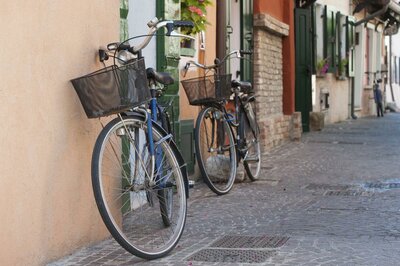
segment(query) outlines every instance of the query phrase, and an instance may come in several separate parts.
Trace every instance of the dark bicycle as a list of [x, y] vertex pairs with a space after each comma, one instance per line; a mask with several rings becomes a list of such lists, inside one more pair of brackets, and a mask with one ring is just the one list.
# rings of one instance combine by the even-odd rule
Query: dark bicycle
[[[255, 97], [250, 82], [231, 80], [231, 74], [220, 74], [220, 69], [227, 59], [235, 55], [238, 59], [252, 53], [245, 51], [233, 51], [220, 60], [216, 59], [213, 65], [207, 66], [191, 61], [186, 64], [185, 71], [189, 69], [191, 64], [214, 73], [202, 77], [181, 81], [191, 105], [203, 106], [197, 118], [195, 132], [195, 140], [196, 154], [199, 166], [203, 179], [212, 191], [219, 195], [227, 194], [234, 184], [238, 163], [242, 161], [248, 177], [253, 181], [259, 178], [261, 161], [260, 148], [260, 131], [257, 123], [254, 105]], [[233, 109], [228, 111], [226, 104], [232, 97]]]

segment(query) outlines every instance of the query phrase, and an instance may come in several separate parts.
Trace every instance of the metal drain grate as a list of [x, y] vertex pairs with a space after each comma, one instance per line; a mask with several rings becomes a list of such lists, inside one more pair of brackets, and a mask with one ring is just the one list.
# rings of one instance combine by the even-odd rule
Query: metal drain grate
[[196, 261], [213, 262], [236, 263], [263, 263], [276, 254], [276, 251], [245, 250], [224, 249], [202, 249], [194, 254], [190, 257], [185, 260], [190, 261]]
[[311, 140], [307, 142], [309, 143], [324, 144], [341, 144], [358, 145], [365, 145], [365, 142], [361, 142], [345, 141], [339, 141], [331, 140], [333, 141], [321, 140]]
[[318, 140], [310, 140], [306, 142], [310, 143], [323, 144], [332, 144], [332, 141]]
[[365, 191], [349, 190], [329, 190], [324, 193], [324, 196], [369, 196], [373, 194], [370, 192]]
[[363, 145], [366, 143], [362, 142], [358, 142], [346, 141], [337, 141], [339, 142], [334, 142], [338, 144], [342, 144], [357, 145]]
[[365, 186], [366, 188], [373, 189], [396, 189], [400, 188], [400, 183], [382, 183], [378, 182], [376, 183], [366, 183]]
[[349, 185], [331, 184], [324, 184], [312, 183], [308, 185], [304, 188], [311, 190], [346, 190], [351, 188], [351, 186]]
[[215, 241], [210, 247], [229, 248], [277, 248], [283, 246], [289, 239], [289, 237], [281, 236], [225, 236]]

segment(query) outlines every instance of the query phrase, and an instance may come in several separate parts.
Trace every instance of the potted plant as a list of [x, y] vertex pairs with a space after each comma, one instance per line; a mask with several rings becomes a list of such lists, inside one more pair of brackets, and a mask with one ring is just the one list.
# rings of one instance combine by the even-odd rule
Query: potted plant
[[[207, 12], [206, 7], [213, 3], [209, 0], [181, 0], [181, 19], [184, 20], [191, 21], [195, 24], [193, 28], [182, 28], [181, 30], [182, 34], [194, 36], [200, 32], [205, 30], [208, 23], [206, 16]], [[192, 55], [194, 48], [194, 40], [190, 39], [183, 39], [181, 43], [181, 52], [185, 55], [187, 54]]]
[[325, 77], [326, 73], [328, 72], [329, 66], [329, 58], [325, 58], [323, 59], [322, 59], [317, 62], [316, 69], [317, 73], [317, 77]]

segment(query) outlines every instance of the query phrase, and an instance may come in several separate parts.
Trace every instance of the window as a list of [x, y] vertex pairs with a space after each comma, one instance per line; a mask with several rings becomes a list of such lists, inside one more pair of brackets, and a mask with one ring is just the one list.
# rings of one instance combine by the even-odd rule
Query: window
[[328, 73], [336, 73], [340, 76], [347, 76], [354, 77], [355, 45], [356, 45], [355, 18], [344, 15], [329, 6], [325, 5], [325, 6], [317, 4], [315, 7], [315, 19], [314, 23], [315, 33], [315, 44], [316, 48], [315, 61], [315, 66], [321, 65], [321, 63], [328, 59], [329, 65]]

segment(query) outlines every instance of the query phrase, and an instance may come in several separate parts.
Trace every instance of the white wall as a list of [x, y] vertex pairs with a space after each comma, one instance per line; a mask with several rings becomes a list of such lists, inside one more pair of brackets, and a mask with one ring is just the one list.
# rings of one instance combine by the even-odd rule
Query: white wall
[[[147, 34], [148, 30], [147, 22], [156, 17], [156, 0], [145, 0], [147, 1], [139, 0], [129, 0], [128, 26], [129, 36], [130, 37]], [[143, 55], [145, 58], [146, 67], [151, 67], [156, 68], [156, 38], [153, 38], [149, 44], [143, 51]], [[140, 43], [144, 38], [138, 38], [130, 42], [132, 45]]]
[[[398, 61], [400, 57], [400, 48], [399, 50], [400, 44], [400, 33], [397, 34], [392, 36], [392, 60], [394, 60], [395, 55]], [[392, 77], [392, 86], [394, 97], [394, 102], [396, 103], [397, 107], [400, 107], [400, 85], [395, 83], [395, 79], [396, 78]], [[386, 98], [387, 102], [393, 102], [390, 85], [388, 84], [387, 83], [386, 90]], [[385, 42], [388, 48], [388, 53], [390, 52], [389, 49], [389, 37], [386, 37]], [[388, 77], [388, 83], [391, 81]], [[391, 72], [389, 69], [389, 76]], [[400, 67], [399, 65], [398, 63], [398, 67]]]
[[341, 12], [343, 14], [347, 15], [351, 15], [350, 10], [350, 2], [352, 1], [346, 0], [317, 0], [317, 4], [325, 5], [329, 5], [330, 6], [335, 7], [336, 10]]

